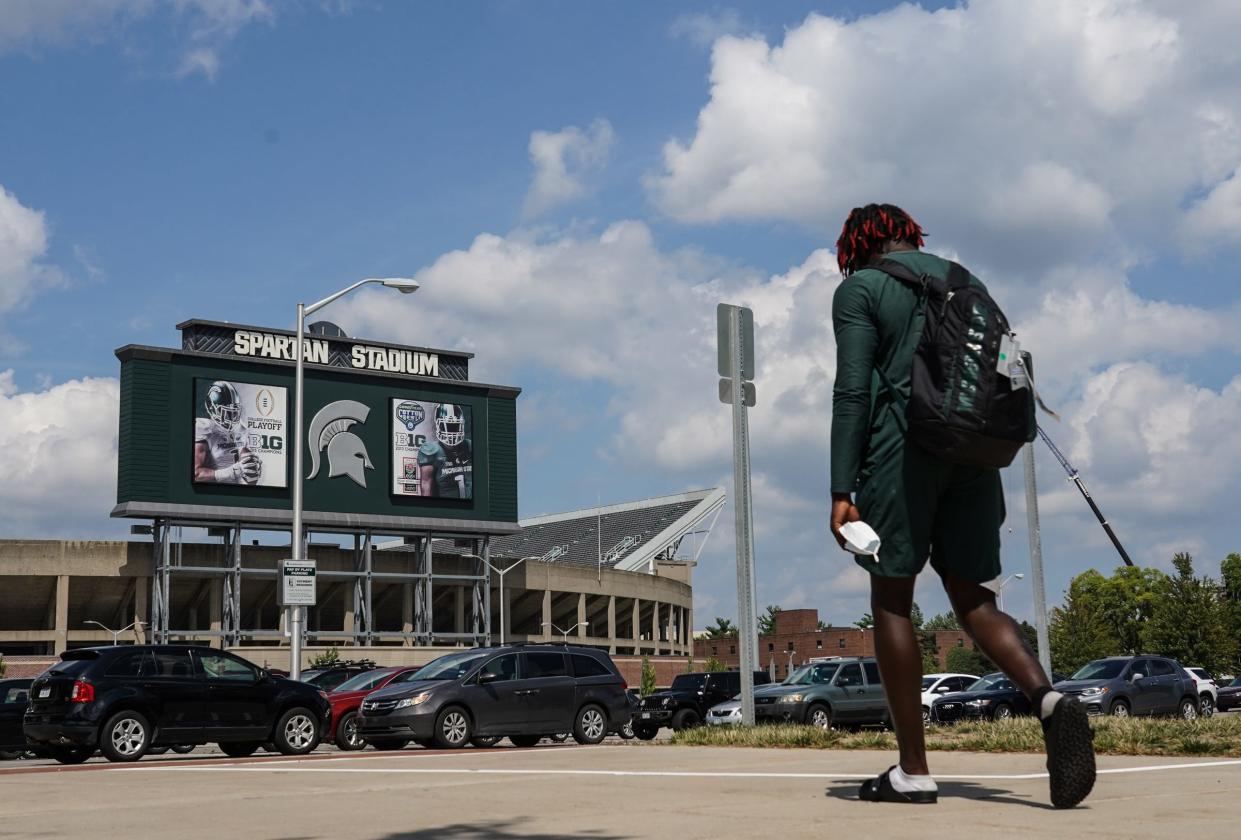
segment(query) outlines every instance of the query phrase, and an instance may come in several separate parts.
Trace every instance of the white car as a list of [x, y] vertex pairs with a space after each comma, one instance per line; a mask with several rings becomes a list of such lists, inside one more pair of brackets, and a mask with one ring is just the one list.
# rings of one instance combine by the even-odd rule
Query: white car
[[974, 675], [955, 673], [925, 674], [922, 679], [922, 715], [924, 723], [930, 723], [931, 708], [934, 700], [945, 694], [964, 690], [979, 678]]
[[1218, 699], [1218, 685], [1202, 667], [1187, 667], [1183, 669], [1193, 678], [1199, 698], [1199, 707], [1198, 711], [1200, 716], [1209, 717], [1214, 714]]
[[739, 695], [731, 700], [720, 703], [710, 708], [707, 713], [705, 723], [714, 726], [736, 725], [742, 723], [741, 701]]

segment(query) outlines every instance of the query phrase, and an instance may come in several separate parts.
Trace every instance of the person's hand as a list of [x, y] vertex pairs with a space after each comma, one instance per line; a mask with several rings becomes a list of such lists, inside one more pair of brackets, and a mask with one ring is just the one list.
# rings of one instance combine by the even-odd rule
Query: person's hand
[[841, 548], [845, 549], [845, 540], [839, 530], [845, 523], [857, 521], [861, 518], [856, 505], [852, 502], [851, 494], [843, 493], [833, 493], [830, 518], [830, 530]]

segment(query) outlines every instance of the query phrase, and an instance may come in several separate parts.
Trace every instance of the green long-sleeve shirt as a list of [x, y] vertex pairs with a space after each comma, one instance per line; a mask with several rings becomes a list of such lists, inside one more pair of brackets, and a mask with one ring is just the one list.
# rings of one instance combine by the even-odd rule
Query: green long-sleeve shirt
[[[877, 269], [863, 269], [845, 279], [834, 294], [832, 311], [833, 325], [837, 346], [837, 368], [834, 388], [831, 436], [831, 493], [852, 493], [865, 482], [877, 464], [885, 463], [904, 446], [903, 411], [909, 395], [912, 359], [924, 325], [916, 291]], [[950, 264], [938, 256], [918, 251], [897, 251], [886, 255], [916, 271], [945, 279]], [[881, 371], [902, 398], [897, 404], [877, 371]]]

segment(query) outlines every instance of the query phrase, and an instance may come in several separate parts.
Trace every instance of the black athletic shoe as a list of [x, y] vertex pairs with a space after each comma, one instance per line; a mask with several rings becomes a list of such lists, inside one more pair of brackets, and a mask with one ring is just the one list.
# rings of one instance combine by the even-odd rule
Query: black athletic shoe
[[866, 801], [923, 804], [932, 804], [937, 802], [937, 791], [918, 791], [904, 792], [898, 791], [892, 786], [889, 776], [891, 768], [876, 779], [866, 780], [859, 789], [859, 799]]
[[1066, 696], [1059, 699], [1051, 715], [1042, 722], [1045, 738], [1052, 804], [1057, 808], [1071, 808], [1083, 801], [1091, 792], [1096, 776], [1095, 758], [1093, 746], [1093, 733], [1084, 707], [1074, 699]]

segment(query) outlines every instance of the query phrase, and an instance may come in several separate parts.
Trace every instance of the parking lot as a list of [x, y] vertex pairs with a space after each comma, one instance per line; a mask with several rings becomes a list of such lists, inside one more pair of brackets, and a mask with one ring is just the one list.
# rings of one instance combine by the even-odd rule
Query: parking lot
[[119, 765], [97, 760], [75, 767], [28, 762], [0, 764], [0, 837], [57, 837], [87, 834], [97, 839], [145, 837], [362, 838], [366, 840], [413, 840], [417, 838], [675, 838], [893, 836], [928, 838], [1052, 836], [1088, 831], [1093, 837], [1231, 836], [1241, 815], [1241, 760], [1102, 757], [1095, 794], [1074, 812], [1049, 808], [1041, 755], [934, 754], [942, 789], [938, 807], [882, 806], [854, 800], [858, 779], [892, 762], [892, 755], [870, 752], [698, 748], [610, 742], [596, 747], [545, 745], [529, 749], [502, 747], [489, 750], [318, 753], [302, 758], [263, 756], [238, 760], [204, 752]]

